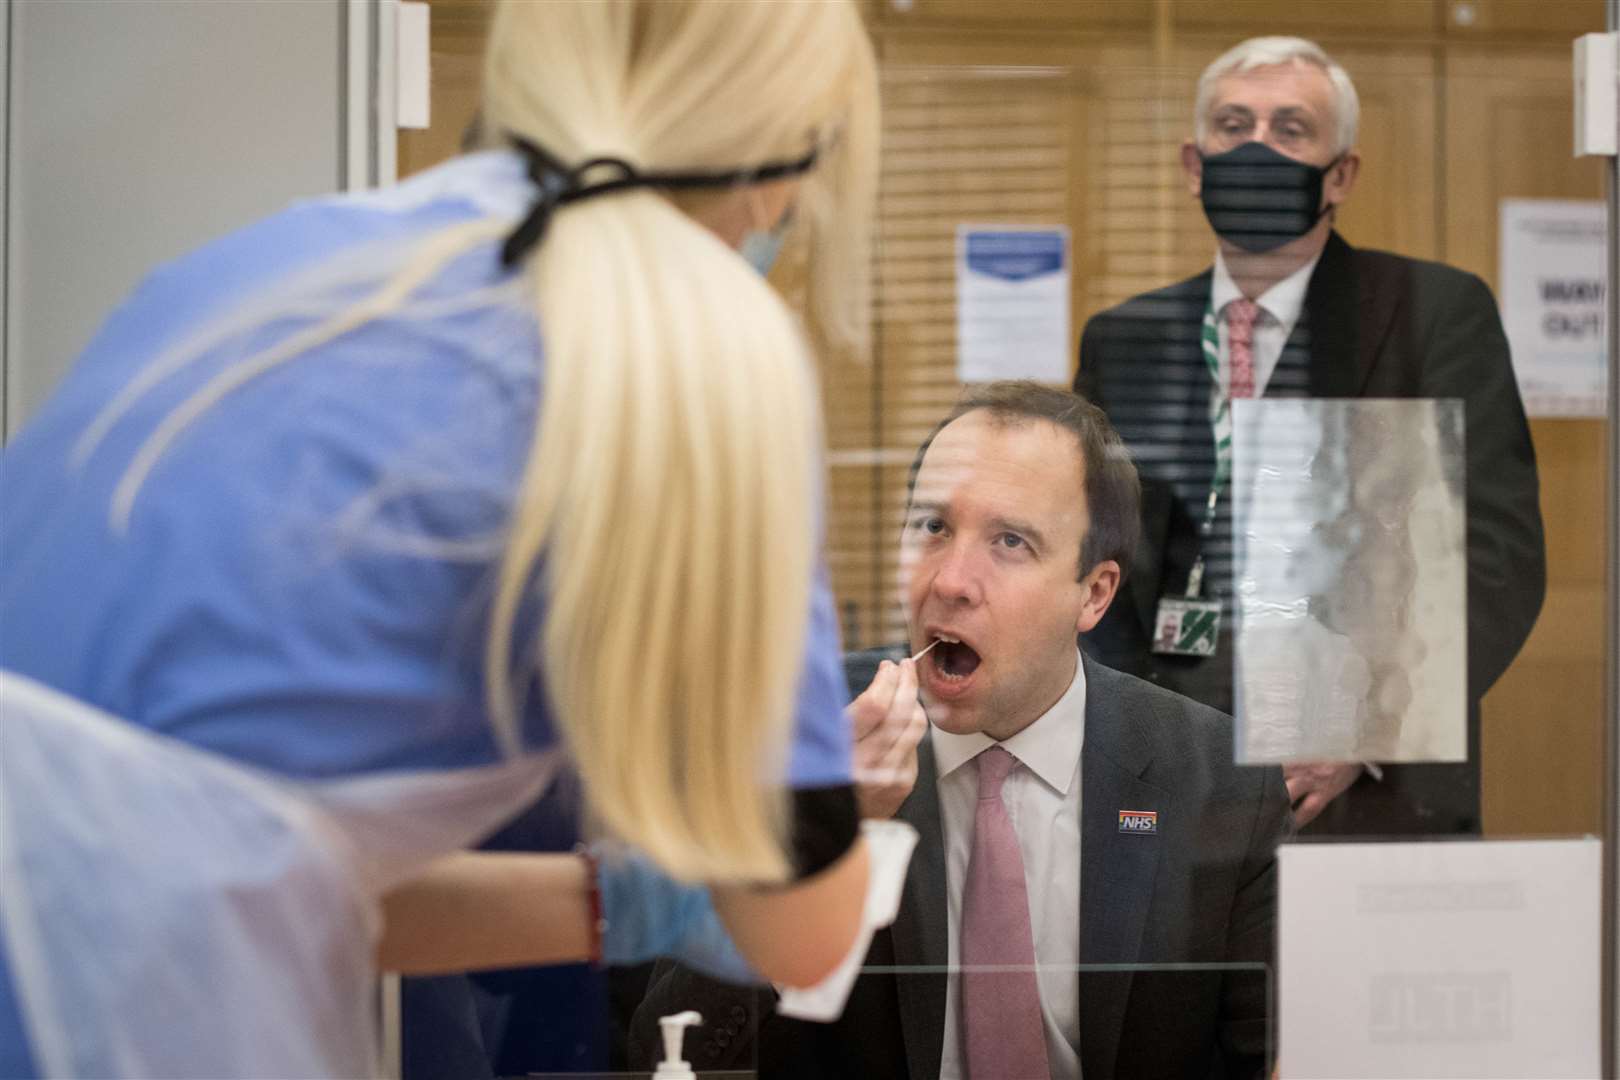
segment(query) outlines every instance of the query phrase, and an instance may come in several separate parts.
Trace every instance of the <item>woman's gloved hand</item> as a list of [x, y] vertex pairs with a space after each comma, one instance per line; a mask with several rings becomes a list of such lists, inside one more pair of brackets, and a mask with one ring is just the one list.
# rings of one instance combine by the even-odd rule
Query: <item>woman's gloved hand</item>
[[643, 857], [617, 846], [598, 844], [589, 849], [596, 866], [603, 918], [602, 959], [608, 965], [635, 965], [662, 956], [671, 957], [707, 975], [735, 983], [749, 984], [761, 982], [736, 948], [715, 911], [707, 887], [676, 882]]

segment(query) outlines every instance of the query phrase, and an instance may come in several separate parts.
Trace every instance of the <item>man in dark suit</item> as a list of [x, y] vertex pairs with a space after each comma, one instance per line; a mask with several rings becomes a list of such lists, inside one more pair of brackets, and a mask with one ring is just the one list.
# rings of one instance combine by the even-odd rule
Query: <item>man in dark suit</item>
[[[1358, 111], [1355, 89], [1343, 70], [1310, 41], [1260, 37], [1240, 44], [1210, 65], [1199, 82], [1194, 139], [1182, 146], [1182, 164], [1218, 238], [1215, 266], [1193, 278], [1131, 300], [1090, 320], [1083, 333], [1076, 389], [1103, 407], [1137, 460], [1144, 484], [1143, 528], [1132, 581], [1084, 645], [1101, 660], [1228, 712], [1233, 708], [1232, 619], [1232, 519], [1227, 494], [1217, 477], [1224, 401], [1238, 397], [1457, 398], [1464, 402], [1466, 434], [1468, 762], [1461, 764], [1298, 764], [1285, 769], [1298, 823], [1314, 832], [1347, 834], [1468, 833], [1479, 831], [1479, 700], [1510, 663], [1533, 626], [1545, 592], [1544, 552], [1534, 455], [1499, 316], [1489, 289], [1479, 278], [1440, 264], [1350, 247], [1333, 229], [1334, 213], [1354, 188], [1360, 160], [1354, 149]], [[1195, 594], [1221, 611], [1213, 656], [1154, 651], [1174, 646], [1155, 631], [1165, 607]]]
[[[1289, 825], [1281, 770], [1233, 765], [1231, 720], [1216, 711], [1080, 657], [1074, 639], [1106, 611], [1134, 548], [1138, 509], [1135, 471], [1100, 410], [1068, 392], [1024, 383], [991, 385], [970, 392], [918, 453], [902, 544], [902, 569], [911, 651], [927, 655], [881, 665], [870, 689], [854, 702], [859, 783], [910, 731], [903, 716], [888, 725], [862, 722], [864, 706], [893, 697], [893, 682], [916, 677], [930, 725], [916, 752], [915, 783], [897, 813], [920, 832], [897, 919], [871, 946], [862, 975], [838, 1023], [808, 1025], [774, 1014], [772, 992], [717, 984], [674, 966], [660, 967], [633, 1025], [631, 1062], [650, 1065], [657, 1016], [695, 1007], [709, 1023], [689, 1036], [685, 1055], [697, 1068], [758, 1068], [763, 1077], [929, 1078], [1254, 1076], [1266, 1071], [1271, 1051], [1268, 971], [1274, 946], [1275, 846]], [[871, 815], [892, 810], [877, 799], [862, 802]]]

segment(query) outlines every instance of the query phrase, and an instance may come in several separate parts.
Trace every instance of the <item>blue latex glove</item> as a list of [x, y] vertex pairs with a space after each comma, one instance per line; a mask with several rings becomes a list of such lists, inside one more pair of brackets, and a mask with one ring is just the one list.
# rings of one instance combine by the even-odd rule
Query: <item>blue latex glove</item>
[[592, 852], [598, 861], [598, 881], [605, 924], [602, 946], [604, 962], [610, 965], [635, 965], [663, 956], [671, 957], [705, 974], [734, 983], [756, 984], [761, 982], [734, 945], [714, 909], [706, 887], [675, 882], [646, 859], [630, 852], [593, 845]]

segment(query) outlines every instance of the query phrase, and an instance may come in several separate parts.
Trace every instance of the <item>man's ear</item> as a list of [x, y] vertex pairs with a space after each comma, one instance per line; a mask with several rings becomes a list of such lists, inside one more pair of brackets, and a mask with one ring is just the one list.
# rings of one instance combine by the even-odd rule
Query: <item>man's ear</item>
[[1199, 196], [1201, 191], [1202, 157], [1193, 141], [1189, 139], [1184, 141], [1180, 149], [1180, 161], [1183, 169], [1187, 176], [1189, 192], [1195, 197]]
[[1348, 198], [1359, 175], [1360, 157], [1351, 149], [1339, 161], [1328, 170], [1324, 182], [1324, 197], [1328, 205], [1335, 207], [1342, 205]]
[[1118, 563], [1112, 559], [1100, 561], [1077, 585], [1083, 592], [1082, 604], [1076, 620], [1076, 633], [1084, 633], [1094, 628], [1100, 621], [1117, 593], [1122, 577]]

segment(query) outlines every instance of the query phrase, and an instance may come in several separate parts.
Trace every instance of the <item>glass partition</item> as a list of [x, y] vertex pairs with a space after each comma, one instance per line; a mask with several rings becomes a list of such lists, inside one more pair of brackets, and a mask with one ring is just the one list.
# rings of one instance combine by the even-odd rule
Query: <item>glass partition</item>
[[[857, 694], [883, 659], [919, 653], [933, 735], [907, 815], [932, 821], [912, 874], [968, 858], [972, 816], [951, 822], [940, 792], [951, 736], [985, 729], [967, 688], [974, 680], [1057, 704], [1032, 635], [1104, 557], [1081, 546], [1074, 574], [1028, 587], [1012, 558], [1047, 559], [1046, 546], [1014, 528], [1059, 508], [1038, 498], [1075, 479], [1046, 453], [1026, 505], [1009, 473], [973, 487], [972, 469], [1023, 451], [988, 431], [957, 442], [961, 468], [939, 481], [927, 454], [953, 449], [944, 421], [960, 398], [999, 376], [1081, 391], [1119, 435], [1142, 485], [1106, 610], [1082, 629], [1085, 755], [1143, 723], [1152, 731], [1129, 801], [1076, 767], [1078, 802], [1069, 825], [1084, 873], [1124, 842], [1167, 847], [1179, 831], [1230, 819], [1240, 790], [1287, 811], [1280, 841], [1344, 865], [1355, 848], [1388, 847], [1367, 905], [1273, 911], [1309, 960], [1371, 924], [1386, 948], [1360, 981], [1362, 1012], [1343, 1020], [1370, 1046], [1411, 1036], [1438, 1075], [1452, 1046], [1461, 1070], [1483, 1040], [1533, 1038], [1540, 999], [1515, 965], [1525, 943], [1600, 945], [1601, 883], [1571, 869], [1568, 891], [1584, 904], [1482, 939], [1468, 965], [1418, 969], [1437, 902], [1454, 903], [1453, 921], [1536, 911], [1542, 856], [1595, 836], [1614, 858], [1613, 698], [1603, 696], [1617, 636], [1604, 585], [1618, 575], [1599, 509], [1615, 502], [1613, 387], [1604, 386], [1616, 210], [1602, 201], [1612, 165], [1571, 155], [1571, 39], [1606, 28], [1604, 0], [1341, 2], [871, 0], [861, 5], [877, 47], [885, 108], [870, 356], [820, 352], [828, 447], [827, 555], [848, 650], [864, 654]], [[1238, 962], [1210, 953], [1215, 933], [1131, 958], [1121, 1025], [1264, 971], [1265, 1062], [1322, 1003], [1290, 999], [1287, 960]], [[433, 16], [454, 97], [428, 132], [401, 139], [404, 170], [436, 161], [472, 105], [478, 4], [437, 4]], [[847, 1021], [918, 1010], [943, 1031], [949, 967], [870, 964]], [[1325, 82], [1282, 85], [1264, 50], [1199, 86], [1205, 68], [1241, 41], [1300, 35], [1326, 50]], [[1161, 876], [1145, 906], [1079, 898], [1080, 921], [1158, 916], [1167, 901], [1200, 912], [1200, 896], [1231, 877], [1186, 863]], [[1209, 190], [1272, 207], [1283, 194], [1307, 199], [1305, 220], [1236, 224]], [[1077, 1040], [1083, 1060], [1092, 987], [1128, 976], [1080, 952]], [[771, 278], [791, 304], [803, 304], [809, 253], [791, 243]], [[960, 897], [943, 892], [911, 912], [943, 940], [960, 914]], [[1441, 851], [1461, 844], [1500, 859], [1447, 884]], [[1593, 1061], [1613, 993], [1567, 1042]], [[1099, 527], [1086, 447], [1078, 434], [1087, 530]], [[1600, 976], [1583, 962], [1565, 973], [1596, 1010]], [[995, 731], [1016, 754], [1017, 731]]]
[[[628, 1059], [623, 1070], [526, 1072], [529, 1077], [652, 1077], [663, 1051], [656, 1020], [694, 1010], [704, 1018], [684, 1029], [683, 1058], [699, 1076], [728, 1080], [775, 1075], [886, 1077], [905, 1075], [909, 1056], [916, 1055], [928, 1075], [962, 1078], [969, 1054], [982, 1051], [958, 1020], [945, 1023], [942, 1002], [955, 1000], [978, 979], [996, 993], [1016, 995], [1020, 978], [1066, 989], [1073, 1001], [1099, 1002], [1081, 1021], [1076, 1039], [1063, 1039], [1054, 1024], [1035, 1032], [1043, 1053], [1081, 1065], [1091, 1074], [1176, 1062], [1208, 1030], [1221, 1032], [1222, 1048], [1208, 1047], [1210, 1065], [1259, 1064], [1275, 1058], [1275, 1030], [1266, 1022], [1276, 995], [1275, 972], [1263, 963], [1183, 963], [1141, 964], [951, 966], [922, 964], [882, 964], [862, 967], [845, 1017], [827, 1025], [782, 1016], [774, 991], [721, 984], [683, 969], [660, 966], [644, 1003], [629, 1020]], [[1160, 1003], [1158, 1017], [1128, 1014], [1115, 1007], [1140, 994]], [[1133, 1040], [1130, 1025], [1150, 1025], [1155, 1037], [1149, 1051]], [[1003, 1054], [1016, 1035], [997, 1027], [994, 1052]]]

